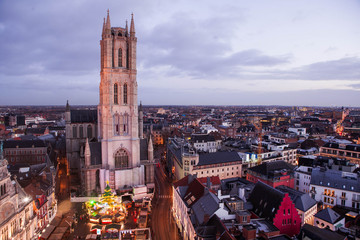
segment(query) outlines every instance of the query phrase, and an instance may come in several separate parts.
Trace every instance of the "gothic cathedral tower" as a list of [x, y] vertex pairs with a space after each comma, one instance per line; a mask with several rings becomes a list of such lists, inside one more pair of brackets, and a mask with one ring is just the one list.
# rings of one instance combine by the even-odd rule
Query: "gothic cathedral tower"
[[101, 52], [101, 64], [100, 101], [98, 107], [98, 115], [99, 139], [101, 143], [102, 166], [100, 170], [100, 183], [101, 191], [103, 191], [105, 186], [105, 182], [109, 181], [110, 187], [114, 189], [124, 188], [122, 187], [144, 184], [144, 168], [140, 163], [140, 146], [138, 122], [138, 117], [136, 69], [136, 49], [137, 39], [135, 36], [135, 29], [133, 17], [131, 17], [130, 32], [128, 30], [127, 21], [125, 28], [119, 27], [111, 27], [109, 13], [108, 11], [106, 20], [103, 25], [102, 38], [100, 42]]

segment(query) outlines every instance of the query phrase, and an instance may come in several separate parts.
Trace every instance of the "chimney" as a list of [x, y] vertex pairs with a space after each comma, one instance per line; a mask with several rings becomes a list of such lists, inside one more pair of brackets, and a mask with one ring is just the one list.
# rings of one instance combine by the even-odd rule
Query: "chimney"
[[207, 188], [211, 189], [211, 184], [210, 177], [207, 177], [207, 183], [206, 184]]
[[204, 188], [204, 192], [203, 196], [207, 195], [209, 193], [209, 189], [206, 187]]
[[241, 198], [243, 201], [245, 198], [245, 189], [240, 187], [239, 186], [238, 192], [239, 198]]
[[256, 239], [256, 227], [255, 227], [252, 225], [244, 225], [243, 228], [243, 233], [242, 231], [243, 237], [247, 240], [252, 240]]

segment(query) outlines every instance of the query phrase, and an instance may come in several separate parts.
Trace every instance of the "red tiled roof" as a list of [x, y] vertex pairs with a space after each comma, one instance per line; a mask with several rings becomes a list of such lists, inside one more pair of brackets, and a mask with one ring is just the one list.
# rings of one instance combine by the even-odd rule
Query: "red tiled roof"
[[[211, 181], [212, 185], [220, 185], [221, 183], [219, 176], [211, 176], [210, 179], [210, 183]], [[198, 178], [199, 181], [206, 186], [207, 181], [207, 177], [201, 177], [203, 178]]]
[[235, 240], [235, 239], [227, 230], [225, 233], [224, 231], [224, 235], [223, 233], [219, 239], [220, 240]]
[[174, 188], [176, 188], [180, 186], [186, 186], [188, 185], [188, 181], [189, 175], [188, 175], [183, 178], [179, 180], [174, 183], [173, 182]]
[[189, 184], [184, 198], [184, 202], [190, 207], [200, 199], [204, 194], [205, 186], [196, 178]]

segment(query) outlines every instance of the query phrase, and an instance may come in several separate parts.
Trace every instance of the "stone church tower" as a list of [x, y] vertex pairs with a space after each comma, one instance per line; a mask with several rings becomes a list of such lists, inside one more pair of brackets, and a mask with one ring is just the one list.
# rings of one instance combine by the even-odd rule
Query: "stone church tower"
[[105, 182], [109, 181], [110, 187], [114, 189], [142, 184], [144, 184], [144, 167], [140, 162], [140, 143], [139, 136], [138, 117], [136, 69], [136, 49], [137, 39], [135, 35], [135, 27], [132, 15], [129, 33], [127, 23], [125, 28], [119, 27], [111, 27], [109, 13], [108, 11], [106, 22], [104, 18], [102, 34], [102, 38], [100, 42], [101, 52], [101, 64], [100, 101], [98, 107], [98, 126], [99, 140], [101, 143], [101, 168], [99, 174], [101, 192], [103, 192], [105, 186]]

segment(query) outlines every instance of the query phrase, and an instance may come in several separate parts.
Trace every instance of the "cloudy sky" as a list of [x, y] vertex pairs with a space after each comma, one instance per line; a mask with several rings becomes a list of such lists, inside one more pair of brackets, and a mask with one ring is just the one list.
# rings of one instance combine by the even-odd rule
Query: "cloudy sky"
[[100, 53], [99, 43], [103, 20], [109, 7], [112, 26], [125, 26], [126, 19], [130, 19], [133, 11], [138, 42], [137, 51], [139, 98], [145, 105], [155, 104], [198, 105], [305, 105], [332, 106], [360, 106], [360, 0], [292, 0], [253, 0], [249, 1], [231, 0], [199, 0], [195, 1], [139, 0], [77, 0], [45, 1], [31, 0], [0, 0], [0, 105], [40, 105], [49, 104], [64, 105], [67, 99], [73, 104], [98, 104]]

